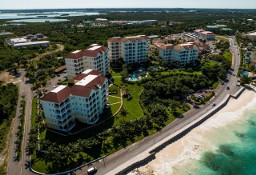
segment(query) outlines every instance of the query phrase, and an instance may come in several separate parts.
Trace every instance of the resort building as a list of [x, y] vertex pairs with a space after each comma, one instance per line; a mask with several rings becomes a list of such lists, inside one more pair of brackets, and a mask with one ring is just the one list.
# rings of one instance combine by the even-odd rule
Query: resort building
[[215, 40], [215, 34], [213, 32], [202, 30], [204, 29], [198, 29], [194, 31], [195, 35], [200, 38], [203, 39], [211, 41], [211, 40]]
[[66, 132], [71, 130], [75, 125], [75, 121], [76, 119], [81, 122], [92, 125], [98, 121], [100, 116], [103, 112], [103, 110], [107, 103], [108, 85], [108, 80], [103, 75], [96, 71], [91, 69], [88, 69], [76, 77], [75, 78], [75, 83], [73, 86], [69, 87], [61, 85], [56, 88], [41, 98], [41, 103], [42, 105], [47, 127], [50, 128]]
[[256, 41], [256, 32], [254, 32], [246, 34], [246, 37], [252, 41]]
[[29, 47], [33, 47], [40, 46], [46, 47], [51, 43], [48, 41], [36, 41], [34, 42], [27, 39], [26, 40], [26, 36], [25, 38], [19, 38], [5, 39], [5, 40], [7, 43], [15, 48]]
[[189, 43], [188, 43], [176, 45], [160, 43], [155, 43], [155, 46], [158, 48], [159, 52], [159, 57], [160, 57], [164, 60], [170, 65], [176, 63], [178, 63], [180, 67], [184, 67], [185, 65], [193, 62], [198, 59], [198, 52], [199, 50], [196, 44], [195, 44], [191, 42]]
[[72, 82], [74, 77], [75, 77], [80, 74], [87, 69], [92, 69], [96, 70], [104, 75], [106, 75], [109, 67], [109, 50], [107, 47], [95, 44], [91, 45], [91, 46], [84, 50], [78, 50], [73, 52], [69, 54], [65, 57], [65, 61], [67, 70], [67, 76], [68, 80]]
[[108, 41], [108, 47], [110, 50], [110, 57], [111, 61], [117, 61], [118, 59], [122, 59], [126, 64], [130, 64], [146, 62], [148, 60], [149, 44], [148, 38], [144, 35], [138, 35], [140, 36], [123, 37], [125, 38], [117, 37], [109, 38]]

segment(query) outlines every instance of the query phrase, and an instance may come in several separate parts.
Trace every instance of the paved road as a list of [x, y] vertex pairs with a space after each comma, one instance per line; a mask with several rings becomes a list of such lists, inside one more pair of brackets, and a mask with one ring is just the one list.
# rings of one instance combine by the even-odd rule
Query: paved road
[[[153, 135], [146, 138], [139, 142], [129, 146], [128, 147], [117, 152], [105, 158], [104, 161], [95, 163], [93, 166], [96, 166], [98, 170], [97, 174], [102, 175], [109, 174], [111, 175], [115, 173], [119, 170], [123, 168], [122, 165], [130, 160], [134, 157], [140, 154], [168, 136], [174, 133], [190, 123], [213, 108], [211, 103], [215, 103], [217, 104], [221, 102], [227, 94], [231, 93], [235, 93], [235, 91], [239, 89], [236, 85], [237, 81], [236, 73], [237, 73], [240, 62], [239, 51], [238, 47], [234, 43], [234, 38], [229, 38], [230, 42], [231, 50], [233, 54], [232, 68], [234, 69], [233, 74], [235, 75], [231, 75], [228, 83], [220, 86], [216, 89], [216, 96], [206, 105], [199, 109], [193, 109], [184, 114], [184, 118], [177, 119], [173, 122], [164, 128], [159, 132]], [[87, 166], [82, 169], [77, 171], [77, 174], [82, 175], [86, 174]], [[225, 89], [229, 86], [230, 90]]]
[[[19, 85], [19, 96], [18, 107], [16, 112], [16, 116], [14, 119], [14, 127], [12, 131], [12, 135], [9, 152], [9, 156], [7, 168], [7, 174], [10, 175], [27, 175], [31, 174], [31, 173], [27, 165], [27, 160], [28, 162], [29, 158], [27, 155], [26, 157], [25, 149], [27, 145], [28, 139], [28, 135], [30, 131], [31, 126], [31, 110], [33, 94], [31, 90], [31, 85], [29, 84], [25, 84], [25, 82], [26, 78], [24, 77], [25, 73], [25, 71], [20, 69], [21, 75], [20, 79], [22, 80]], [[17, 127], [19, 123], [19, 119], [18, 118], [20, 114], [19, 110], [20, 102], [22, 96], [25, 96], [26, 104], [25, 112], [24, 129], [22, 147], [22, 153], [20, 161], [14, 161], [15, 153], [15, 143], [14, 143], [16, 139], [15, 134], [17, 131]]]

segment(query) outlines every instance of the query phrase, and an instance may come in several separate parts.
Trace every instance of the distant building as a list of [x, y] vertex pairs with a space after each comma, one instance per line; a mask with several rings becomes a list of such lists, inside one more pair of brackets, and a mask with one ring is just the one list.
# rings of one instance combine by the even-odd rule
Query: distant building
[[32, 42], [32, 41], [35, 36], [36, 35], [29, 34], [24, 37], [18, 38], [5, 39], [5, 40], [7, 43], [15, 48], [29, 47], [33, 47], [40, 46], [46, 47], [51, 43], [48, 41], [40, 41]]
[[246, 34], [246, 37], [251, 40], [254, 41], [256, 41], [256, 32], [251, 32], [253, 33]]
[[15, 44], [12, 46], [15, 48], [30, 47], [36, 47], [40, 46], [41, 47], [45, 47], [49, 46], [50, 42], [48, 41], [36, 41], [34, 42], [19, 43]]
[[95, 26], [108, 26], [109, 24], [109, 20], [104, 18], [96, 18], [93, 24]]
[[41, 103], [42, 105], [47, 127], [58, 130], [66, 132], [70, 131], [75, 125], [75, 121], [76, 119], [81, 122], [92, 125], [96, 123], [99, 120], [100, 116], [103, 112], [103, 110], [107, 103], [108, 85], [108, 80], [103, 75], [96, 71], [91, 69], [85, 71], [79, 75], [75, 78], [76, 82], [73, 86], [69, 87], [61, 85], [56, 88], [41, 98]]
[[91, 45], [91, 46], [84, 50], [78, 50], [73, 52], [69, 54], [65, 57], [65, 61], [67, 69], [67, 75], [68, 79], [72, 82], [73, 78], [87, 69], [92, 69], [96, 70], [104, 75], [106, 75], [109, 67], [109, 50], [107, 47], [95, 44]]
[[44, 38], [44, 35], [40, 33], [38, 33], [34, 35], [35, 37], [40, 38]]
[[110, 57], [111, 61], [115, 61], [119, 59], [123, 59], [123, 60], [126, 64], [130, 64], [146, 62], [148, 60], [149, 44], [148, 38], [144, 35], [138, 35], [140, 36], [123, 37], [125, 38], [117, 37], [109, 38], [108, 41], [108, 47], [110, 50]]
[[170, 65], [174, 63], [178, 63], [180, 67], [184, 67], [185, 65], [190, 63], [193, 62], [198, 59], [198, 52], [199, 50], [195, 43], [190, 42], [192, 43], [188, 43], [176, 45], [160, 43], [155, 43], [155, 44], [159, 51], [159, 57], [160, 57], [164, 60]]
[[194, 31], [195, 35], [202, 39], [209, 40], [209, 41], [214, 40], [215, 40], [215, 34], [213, 32], [202, 30], [204, 29], [198, 29]]
[[226, 25], [208, 25], [207, 27], [206, 25], [207, 30], [212, 32], [216, 32], [224, 28], [228, 28], [227, 27]]
[[7, 40], [9, 42], [9, 44], [13, 45], [21, 43], [26, 43], [27, 41], [27, 39], [23, 38], [14, 38]]

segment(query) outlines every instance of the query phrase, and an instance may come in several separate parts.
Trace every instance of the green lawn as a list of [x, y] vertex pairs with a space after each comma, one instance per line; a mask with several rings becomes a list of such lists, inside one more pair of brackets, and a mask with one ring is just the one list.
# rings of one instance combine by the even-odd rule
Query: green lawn
[[110, 105], [116, 103], [120, 102], [121, 104], [121, 98], [119, 97], [118, 99], [118, 96], [113, 95], [112, 97], [112, 95], [108, 97], [109, 99]]
[[213, 84], [212, 87], [213, 89], [217, 88], [220, 83], [220, 80], [219, 80]]
[[115, 114], [118, 110], [120, 107], [121, 103], [118, 103], [110, 106], [112, 114]]
[[119, 86], [123, 83], [122, 82], [121, 77], [114, 77], [114, 82], [113, 83]]
[[39, 159], [34, 156], [32, 156], [32, 160], [35, 162], [32, 164], [32, 168], [37, 171], [40, 172], [45, 173], [49, 173], [46, 168], [47, 168], [47, 163], [46, 165], [45, 161]]
[[111, 94], [112, 96], [116, 96], [120, 97], [120, 88], [114, 85], [113, 85], [109, 87], [109, 91], [113, 91], [113, 90], [117, 92], [117, 94]]
[[37, 104], [36, 106], [37, 99], [35, 98], [33, 98], [32, 103], [32, 108], [31, 123], [31, 128], [35, 128], [35, 121], [37, 113]]
[[111, 69], [110, 71], [112, 76], [114, 77], [117, 76], [121, 76], [120, 73], [122, 70], [123, 69]]
[[223, 55], [225, 58], [231, 61], [232, 61], [232, 53], [228, 51], [225, 51]]
[[127, 112], [127, 116], [124, 117], [125, 121], [134, 120], [143, 116], [144, 116], [143, 111], [140, 105], [139, 101], [140, 97], [140, 93], [142, 92], [143, 88], [142, 86], [138, 86], [137, 84], [130, 84], [126, 86], [122, 89], [128, 89], [129, 93], [131, 94], [132, 98], [131, 100], [127, 100], [127, 98], [124, 98], [124, 108]]
[[219, 37], [215, 37], [215, 40], [221, 40], [227, 42], [228, 42], [230, 41], [226, 38]]

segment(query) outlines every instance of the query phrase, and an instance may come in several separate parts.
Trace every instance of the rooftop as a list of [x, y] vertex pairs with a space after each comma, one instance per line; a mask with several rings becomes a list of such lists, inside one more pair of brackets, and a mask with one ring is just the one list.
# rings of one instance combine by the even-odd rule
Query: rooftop
[[65, 58], [74, 59], [78, 59], [84, 57], [91, 57], [96, 58], [99, 53], [101, 54], [105, 52], [107, 52], [108, 48], [107, 47], [95, 44], [93, 44], [87, 48], [86, 49], [81, 51], [82, 50], [78, 50], [71, 53], [66, 56]]
[[69, 87], [62, 85], [59, 86], [51, 91], [43, 97], [42, 96], [41, 100], [46, 101], [52, 102], [59, 103], [66, 100], [68, 97], [72, 95], [84, 97], [89, 97], [92, 89], [96, 90], [97, 89], [104, 84], [104, 83], [106, 79], [103, 75], [98, 72], [94, 70], [87, 70], [80, 74], [74, 79], [79, 80], [76, 84], [70, 87]]
[[99, 76], [96, 75], [89, 75], [87, 76], [75, 84], [75, 85], [84, 86], [88, 85], [88, 84], [96, 78]]
[[63, 85], [61, 85], [59, 86], [51, 91], [51, 92], [56, 93], [57, 93], [64, 89], [65, 88], [67, 87]]

